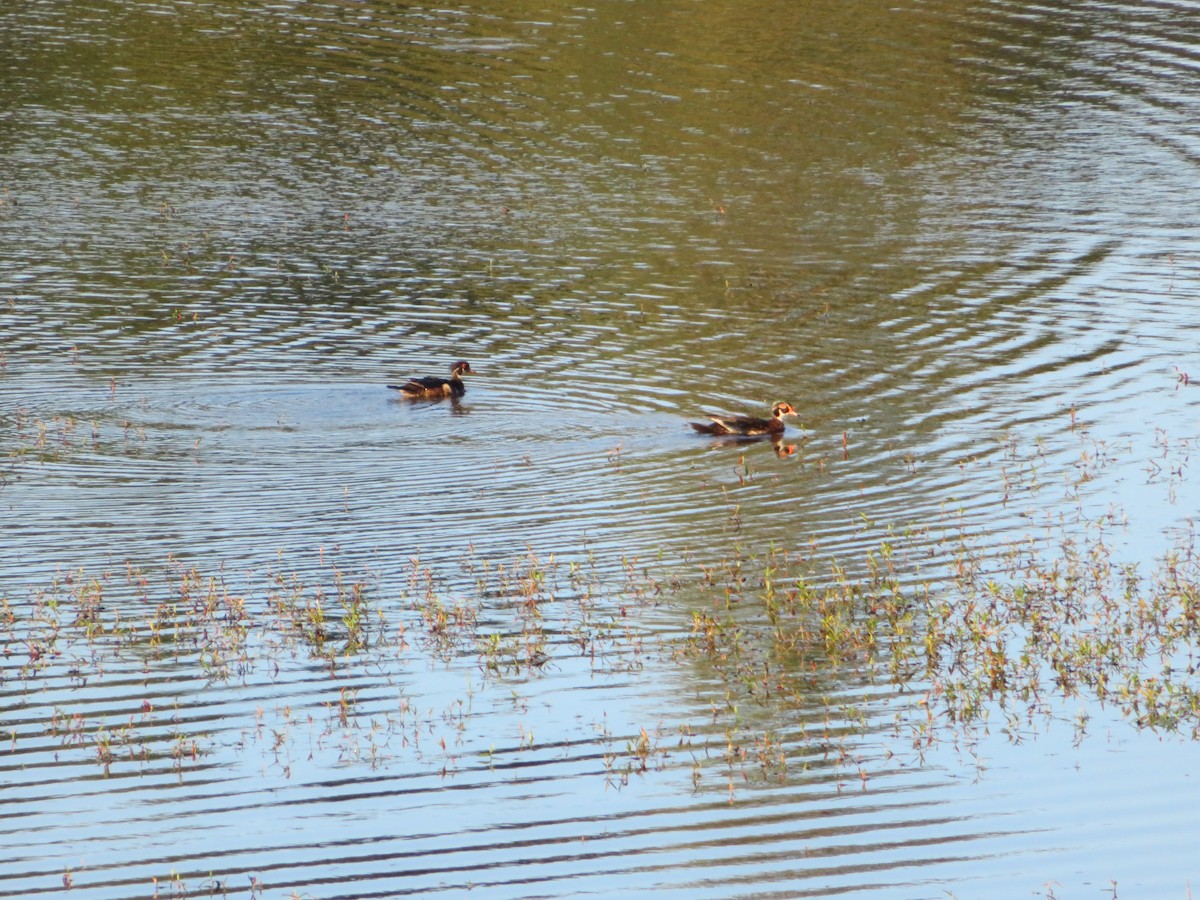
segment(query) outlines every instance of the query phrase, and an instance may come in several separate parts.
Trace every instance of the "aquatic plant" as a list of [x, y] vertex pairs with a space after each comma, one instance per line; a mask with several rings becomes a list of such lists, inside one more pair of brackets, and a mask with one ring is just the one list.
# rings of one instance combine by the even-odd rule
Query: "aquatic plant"
[[[769, 471], [737, 457], [732, 483], [711, 486], [728, 513], [730, 546], [723, 558], [604, 556], [590, 548], [489, 559], [470, 548], [452, 565], [374, 556], [368, 566], [325, 547], [234, 573], [218, 562], [168, 557], [157, 564], [116, 560], [101, 569], [68, 568], [22, 593], [0, 594], [1, 684], [17, 700], [5, 725], [9, 753], [49, 753], [108, 778], [157, 776], [186, 783], [208, 767], [252, 764], [280, 779], [320, 766], [384, 768], [402, 758], [438, 779], [501, 778], [572, 748], [572, 760], [612, 791], [675, 772], [696, 790], [735, 800], [740, 791], [808, 778], [839, 791], [867, 791], [877, 776], [947, 745], [973, 759], [981, 735], [995, 731], [1018, 743], [1061, 723], [1084, 741], [1096, 709], [1116, 710], [1134, 728], [1200, 738], [1200, 561], [1194, 525], [1184, 517], [1157, 558], [1148, 563], [1128, 546], [1125, 511], [1098, 499], [1110, 467], [1127, 461], [1133, 449], [1092, 439], [1074, 410], [1065, 426], [1076, 442], [1069, 465], [1050, 465], [1046, 443], [1009, 436], [955, 466], [960, 478], [983, 481], [1010, 517], [988, 529], [952, 505], [908, 523], [859, 518], [855, 553], [830, 554], [814, 537], [799, 535], [787, 545], [752, 546], [740, 530]], [[599, 684], [608, 703], [645, 677], [656, 678], [655, 703], [637, 710], [589, 710], [556, 734], [535, 713], [558, 690], [582, 696]], [[53, 464], [88, 445], [76, 425], [23, 419], [24, 463]], [[1148, 483], [1172, 499], [1186, 487], [1191, 444], [1157, 433], [1143, 470]], [[816, 478], [835, 478], [841, 435], [788, 461]], [[223, 890], [226, 876], [182, 870], [159, 879], [163, 892], [196, 883]], [[920, 460], [898, 449], [896, 470], [919, 478]], [[222, 713], [209, 709], [213, 692], [222, 697]]]

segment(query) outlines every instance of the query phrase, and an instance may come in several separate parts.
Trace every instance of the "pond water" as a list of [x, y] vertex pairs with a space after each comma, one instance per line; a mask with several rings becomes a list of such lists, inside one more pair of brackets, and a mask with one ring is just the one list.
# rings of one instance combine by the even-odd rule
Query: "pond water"
[[[229, 897], [564, 896], [1185, 897], [1200, 880], [1191, 825], [1197, 805], [1193, 535], [1196, 333], [1200, 318], [1200, 8], [1188, 3], [752, 3], [448, 4], [31, 0], [0, 12], [0, 787], [0, 897]], [[707, 412], [765, 412], [779, 399], [798, 407], [781, 441], [731, 444], [692, 433]], [[386, 384], [444, 372], [460, 358], [476, 370], [461, 401], [407, 401]], [[1117, 621], [1159, 597], [1179, 616], [1168, 627]], [[1046, 647], [1093, 647], [1104, 677], [1071, 690], [1085, 663]], [[791, 608], [806, 589], [831, 592], [816, 607]], [[967, 665], [972, 639], [993, 671]]]

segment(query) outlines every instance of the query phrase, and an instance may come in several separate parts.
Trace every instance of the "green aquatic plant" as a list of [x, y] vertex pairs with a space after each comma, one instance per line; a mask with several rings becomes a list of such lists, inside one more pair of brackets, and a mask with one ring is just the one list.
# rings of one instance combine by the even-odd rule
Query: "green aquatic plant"
[[[863, 550], [836, 558], [811, 539], [757, 549], [735, 541], [724, 558], [693, 562], [664, 555], [649, 561], [628, 553], [606, 561], [588, 549], [567, 557], [528, 551], [512, 559], [483, 559], [470, 547], [450, 573], [413, 558], [392, 574], [346, 566], [333, 551], [232, 575], [171, 556], [159, 567], [118, 563], [109, 571], [66, 570], [22, 598], [0, 596], [0, 624], [14, 665], [0, 671], [30, 698], [53, 685], [95, 686], [121, 665], [192, 671], [229, 689], [296, 671], [323, 671], [330, 681], [308, 698], [315, 715], [280, 706], [274, 721], [245, 726], [237, 747], [262, 746], [278, 771], [290, 774], [297, 759], [331, 751], [339, 762], [380, 766], [401, 753], [417, 753], [450, 778], [471, 746], [472, 701], [509, 692], [516, 712], [528, 704], [529, 692], [559, 677], [636, 680], [647, 667], [673, 689], [692, 691], [704, 714], [686, 713], [603, 738], [605, 776], [616, 786], [677, 763], [688, 767], [698, 788], [768, 782], [826, 764], [840, 785], [867, 787], [872, 771], [898, 753], [922, 755], [942, 742], [970, 749], [975, 735], [995, 725], [1014, 741], [1026, 741], [1051, 722], [1066, 722], [1083, 740], [1094, 703], [1118, 710], [1134, 726], [1200, 738], [1200, 554], [1189, 522], [1152, 566], [1123, 556], [1124, 514], [1118, 509], [1089, 510], [1090, 490], [1128, 450], [1089, 440], [1076, 420], [1081, 449], [1059, 483], [1047, 479], [1045, 445], [1001, 441], [992, 463], [964, 459], [963, 473], [992, 472], [1002, 505], [1024, 511], [1025, 528], [1001, 535], [983, 529], [953, 506], [923, 521], [896, 526], [859, 516]], [[87, 752], [103, 771], [168, 764], [181, 778], [215, 749], [203, 726], [152, 727], [144, 712], [78, 717], [59, 705], [44, 726], [69, 753]], [[420, 705], [404, 690], [394, 708], [381, 709], [345, 680], [366, 673], [390, 683], [434, 667], [463, 676], [463, 693]], [[1190, 444], [1158, 437], [1151, 477], [1169, 491], [1184, 478]], [[512, 747], [493, 750], [487, 764], [555, 742], [524, 724]], [[1071, 514], [1038, 514], [1052, 485], [1060, 484]], [[8, 729], [14, 746], [29, 738], [29, 723]], [[882, 744], [873, 757], [861, 750], [868, 735]], [[308, 753], [293, 751], [308, 734]]]

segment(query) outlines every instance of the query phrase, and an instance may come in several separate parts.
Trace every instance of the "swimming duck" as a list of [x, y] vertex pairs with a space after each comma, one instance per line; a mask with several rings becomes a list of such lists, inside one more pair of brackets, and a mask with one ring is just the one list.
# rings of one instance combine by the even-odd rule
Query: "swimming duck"
[[778, 402], [773, 405], [770, 419], [759, 418], [742, 415], [730, 416], [709, 415], [710, 423], [690, 423], [692, 428], [701, 433], [718, 436], [730, 435], [741, 436], [778, 435], [784, 431], [783, 416], [797, 415], [796, 410], [787, 402]]
[[458, 361], [451, 368], [451, 375], [449, 379], [433, 376], [412, 378], [402, 385], [387, 385], [388, 388], [398, 390], [406, 396], [413, 398], [462, 397], [465, 392], [465, 385], [461, 375], [474, 373], [467, 361]]

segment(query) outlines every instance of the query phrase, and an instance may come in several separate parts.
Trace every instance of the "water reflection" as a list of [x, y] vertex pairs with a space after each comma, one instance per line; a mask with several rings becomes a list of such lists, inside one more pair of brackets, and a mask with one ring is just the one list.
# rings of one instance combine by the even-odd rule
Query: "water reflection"
[[458, 416], [467, 416], [470, 412], [470, 407], [462, 398], [451, 396], [415, 396], [397, 391], [388, 396], [389, 402], [411, 408], [430, 407], [447, 407], [451, 415]]
[[807, 437], [796, 443], [785, 443], [782, 435], [735, 435], [715, 435], [709, 444], [713, 449], [730, 448], [743, 448], [748, 445], [763, 444], [769, 444], [777, 457], [783, 458], [795, 455], [800, 447], [807, 441]]
[[[1192, 507], [1186, 460], [1196, 437], [1187, 385], [1196, 315], [1197, 97], [1186, 89], [1198, 49], [1185, 6], [713, 4], [636, 15], [623, 4], [555, 11], [523, 2], [428, 9], [391, 4], [39, 3], [0, 12], [0, 397], [1, 609], [16, 609], [0, 681], [10, 738], [2, 896], [57, 890], [67, 869], [80, 896], [133, 896], [177, 870], [199, 891], [207, 878], [325, 896], [487, 890], [493, 894], [669, 891], [685, 897], [850, 892], [1007, 896], [1039, 889], [1050, 877], [1134, 881], [1148, 894], [1178, 893], [1189, 846], [1151, 873], [1103, 835], [1074, 844], [1099, 799], [1074, 796], [1070, 760], [1098, 755], [1042, 735], [1027, 756], [1000, 756], [978, 786], [972, 764], [931, 746], [894, 756], [895, 719], [914, 707], [844, 666], [764, 673], [741, 703], [711, 663], [672, 654], [712, 598], [671, 584], [724, 565], [751, 572], [770, 546], [810, 558], [814, 579], [869, 575], [875, 552], [911, 530], [913, 557], [1113, 506], [1134, 511], [1123, 542], [1140, 564]], [[1144, 785], [1138, 847], [1184, 840], [1160, 826], [1196, 798], [1164, 773], [1192, 765], [1111, 723], [1135, 749], [1112, 778]], [[795, 402], [804, 429], [746, 443], [697, 437], [685, 424], [699, 409], [764, 410], [780, 396]], [[481, 370], [462, 399], [407, 401], [384, 385], [467, 358]], [[98, 651], [79, 632], [118, 613], [134, 624]], [[1025, 841], [1031, 789], [1055, 832]], [[728, 615], [753, 621], [750, 596], [730, 591]], [[741, 653], [776, 664], [771, 648], [748, 640]], [[840, 702], [870, 712], [864, 724], [839, 717]], [[549, 558], [574, 573], [548, 587]], [[913, 582], [939, 582], [933, 562]]]

